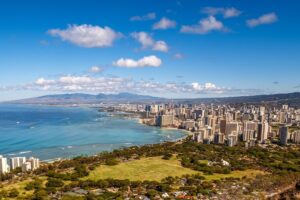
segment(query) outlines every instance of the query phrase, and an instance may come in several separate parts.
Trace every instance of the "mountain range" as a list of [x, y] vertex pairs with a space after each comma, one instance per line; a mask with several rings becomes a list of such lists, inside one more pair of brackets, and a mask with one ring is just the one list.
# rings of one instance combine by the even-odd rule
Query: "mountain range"
[[225, 104], [229, 103], [234, 104], [242, 104], [244, 103], [259, 104], [263, 103], [268, 104], [288, 104], [292, 106], [300, 106], [300, 91], [295, 93], [278, 94], [262, 95], [248, 96], [230, 97], [208, 98], [196, 98], [174, 99], [170, 99], [145, 95], [141, 95], [129, 93], [109, 94], [105, 94], [101, 93], [96, 95], [80, 93], [65, 94], [49, 95], [33, 98], [18, 100], [10, 102], [9, 103], [36, 104], [94, 104], [103, 102], [104, 103], [124, 103], [128, 102], [133, 103], [164, 103], [168, 102], [193, 104], [194, 103], [204, 103]]

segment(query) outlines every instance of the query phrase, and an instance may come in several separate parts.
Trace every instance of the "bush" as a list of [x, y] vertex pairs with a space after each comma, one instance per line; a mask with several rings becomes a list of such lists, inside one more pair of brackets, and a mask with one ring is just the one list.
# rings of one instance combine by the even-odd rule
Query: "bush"
[[172, 154], [171, 153], [167, 153], [163, 155], [162, 159], [169, 160], [172, 156]]
[[110, 159], [106, 159], [105, 164], [111, 166], [116, 165], [120, 162], [118, 160], [113, 158], [108, 158]]
[[53, 188], [58, 187], [62, 187], [64, 184], [62, 180], [54, 178], [49, 178], [47, 184], [46, 182], [46, 187], [49, 188], [55, 187]]
[[13, 198], [15, 198], [19, 196], [19, 194], [18, 190], [14, 188], [15, 189], [13, 189], [8, 193], [8, 197]]
[[35, 180], [37, 181], [30, 182], [25, 186], [25, 190], [35, 190], [43, 188], [42, 187], [42, 182], [39, 180]]

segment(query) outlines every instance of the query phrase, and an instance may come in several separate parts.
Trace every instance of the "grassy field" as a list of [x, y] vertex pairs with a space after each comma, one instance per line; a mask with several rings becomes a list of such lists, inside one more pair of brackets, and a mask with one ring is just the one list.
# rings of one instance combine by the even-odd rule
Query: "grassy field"
[[254, 177], [258, 174], [262, 174], [262, 171], [255, 170], [235, 171], [229, 174], [222, 174], [204, 175], [200, 172], [186, 168], [182, 167], [179, 160], [173, 157], [169, 160], [164, 160], [159, 157], [148, 157], [133, 161], [121, 163], [117, 165], [113, 166], [102, 165], [90, 172], [89, 176], [84, 178], [85, 179], [95, 180], [111, 178], [116, 179], [128, 179], [133, 181], [138, 180], [140, 181], [147, 180], [159, 181], [168, 176], [181, 176], [187, 174], [200, 174], [204, 176], [208, 180], [217, 180], [222, 178], [231, 177], [241, 178], [244, 176], [250, 177]]
[[89, 176], [84, 179], [96, 180], [109, 178], [118, 179], [141, 180], [154, 180], [159, 181], [164, 178], [168, 176], [181, 176], [185, 174], [193, 174], [197, 173], [197, 172], [187, 168], [182, 167], [179, 161], [174, 157], [169, 160], [164, 160], [159, 157], [150, 157], [146, 158], [143, 158], [139, 160], [121, 163], [117, 165], [113, 166], [109, 166], [103, 165], [97, 168], [91, 172]]

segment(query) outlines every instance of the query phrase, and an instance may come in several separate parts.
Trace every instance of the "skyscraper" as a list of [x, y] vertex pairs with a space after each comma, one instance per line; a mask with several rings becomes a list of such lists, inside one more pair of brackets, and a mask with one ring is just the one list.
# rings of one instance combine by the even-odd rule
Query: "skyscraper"
[[286, 145], [288, 140], [289, 135], [288, 128], [287, 126], [282, 126], [281, 128], [280, 126], [279, 133], [280, 144], [282, 145]]

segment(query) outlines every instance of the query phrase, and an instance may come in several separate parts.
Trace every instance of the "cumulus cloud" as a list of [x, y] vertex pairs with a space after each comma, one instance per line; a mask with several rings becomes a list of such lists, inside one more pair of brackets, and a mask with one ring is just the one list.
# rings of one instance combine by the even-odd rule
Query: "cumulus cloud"
[[202, 13], [207, 14], [211, 16], [217, 15], [219, 14], [223, 15], [224, 18], [230, 18], [239, 16], [242, 12], [239, 10], [233, 7], [229, 8], [224, 8], [210, 7], [206, 7], [201, 10]]
[[146, 56], [138, 60], [136, 60], [129, 58], [121, 58], [115, 62], [113, 62], [113, 65], [118, 67], [133, 68], [150, 67], [159, 67], [162, 63], [161, 59], [153, 55], [149, 56]]
[[113, 42], [121, 36], [121, 34], [106, 26], [104, 27], [96, 26], [85, 24], [81, 25], [69, 25], [67, 29], [52, 29], [47, 32], [52, 36], [59, 37], [64, 41], [67, 41], [81, 47], [90, 48], [96, 48], [107, 47], [112, 46]]
[[181, 32], [185, 33], [200, 34], [207, 34], [213, 31], [225, 31], [226, 29], [222, 22], [217, 20], [214, 16], [208, 16], [210, 17], [200, 20], [198, 24], [189, 26], [187, 25], [182, 26], [181, 31]]
[[103, 71], [103, 68], [98, 66], [92, 66], [89, 70], [90, 72], [95, 73], [99, 73]]
[[141, 16], [134, 16], [130, 18], [130, 21], [141, 21], [154, 20], [156, 18], [156, 14], [152, 12], [153, 13], [149, 13], [145, 15]]
[[144, 32], [134, 32], [130, 34], [132, 35], [131, 36], [141, 44], [143, 49], [151, 48], [152, 50], [157, 51], [167, 52], [169, 50], [168, 46], [166, 42], [161, 40], [157, 41], [154, 40], [148, 33]]
[[255, 89], [238, 89], [221, 87], [209, 82], [205, 83], [201, 83], [197, 81], [188, 83], [180, 81], [176, 82], [159, 82], [154, 79], [142, 80], [135, 80], [131, 78], [113, 77], [96, 77], [94, 76], [64, 75], [54, 78], [56, 79], [50, 79], [40, 78], [33, 82], [21, 85], [13, 86], [0, 86], [0, 91], [44, 91], [67, 92], [83, 92], [106, 93], [115, 93], [131, 91], [132, 93], [155, 94], [161, 96], [169, 95], [176, 94], [182, 95], [195, 94], [205, 94], [228, 95], [239, 95], [246, 94], [246, 95], [262, 93], [266, 91]]
[[176, 27], [176, 22], [165, 17], [162, 17], [164, 18], [160, 18], [162, 19], [153, 25], [153, 29], [157, 30], [158, 29], [164, 30], [167, 29]]
[[265, 14], [259, 17], [259, 18], [247, 20], [246, 22], [249, 27], [254, 27], [265, 24], [270, 24], [275, 22], [279, 20], [278, 19], [277, 15], [273, 12], [271, 13]]

